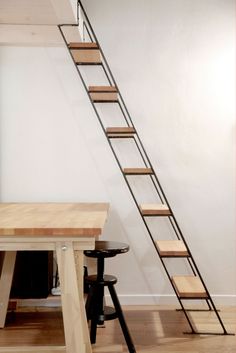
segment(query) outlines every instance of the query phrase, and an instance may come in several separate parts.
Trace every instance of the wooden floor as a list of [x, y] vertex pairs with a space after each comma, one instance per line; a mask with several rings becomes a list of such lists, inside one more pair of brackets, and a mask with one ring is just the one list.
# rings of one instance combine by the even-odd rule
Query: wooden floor
[[[179, 311], [175, 311], [173, 307], [143, 306], [131, 306], [129, 307], [124, 307], [125, 316], [138, 353], [180, 353], [184, 352], [191, 353], [231, 353], [235, 352], [236, 346], [236, 336], [222, 336], [188, 335], [182, 333], [189, 330], [185, 319], [183, 313]], [[21, 346], [32, 345], [38, 346], [47, 345], [64, 345], [64, 338], [62, 322], [62, 317], [60, 309], [42, 308], [22, 308], [15, 313], [9, 313], [7, 319], [7, 324], [5, 328], [0, 330], [0, 346], [13, 346], [17, 345]], [[106, 322], [106, 328], [98, 328], [97, 343], [93, 347], [93, 351], [97, 353], [128, 352], [117, 320]], [[219, 327], [216, 323], [213, 313], [207, 312], [192, 312], [199, 329], [219, 331]], [[236, 307], [222, 308], [220, 313], [229, 331], [235, 333], [236, 331]]]

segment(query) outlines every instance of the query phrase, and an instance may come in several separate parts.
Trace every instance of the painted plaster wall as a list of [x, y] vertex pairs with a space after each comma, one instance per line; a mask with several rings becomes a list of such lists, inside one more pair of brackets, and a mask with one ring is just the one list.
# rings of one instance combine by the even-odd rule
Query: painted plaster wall
[[[236, 266], [235, 227], [235, 30], [234, 1], [211, 0], [191, 1], [183, 0], [131, 1], [86, 0], [85, 5], [137, 128], [188, 242], [211, 293], [215, 294], [220, 303], [235, 303], [236, 289], [235, 270]], [[21, 26], [5, 28], [1, 27], [4, 32], [4, 42], [0, 49], [1, 66], [0, 81], [1, 96], [0, 121], [0, 166], [1, 170], [0, 187], [1, 201], [107, 201], [111, 203], [111, 211], [103, 238], [122, 241], [130, 243], [131, 251], [107, 262], [107, 270], [119, 277], [118, 290], [123, 303], [138, 303], [171, 302], [173, 293], [118, 169], [68, 54], [61, 40], [56, 28]], [[135, 185], [140, 201], [152, 201], [151, 193], [137, 180]], [[124, 161], [126, 167], [134, 159], [132, 147], [127, 146]], [[88, 70], [85, 74], [90, 82], [101, 82], [99, 74]], [[166, 238], [168, 229], [163, 221], [155, 235]], [[185, 267], [173, 261], [170, 266], [181, 273], [186, 271]], [[110, 120], [112, 111], [106, 108], [103, 112]], [[120, 155], [124, 155], [124, 148], [120, 143], [118, 147]], [[115, 111], [115, 119], [120, 119]]]

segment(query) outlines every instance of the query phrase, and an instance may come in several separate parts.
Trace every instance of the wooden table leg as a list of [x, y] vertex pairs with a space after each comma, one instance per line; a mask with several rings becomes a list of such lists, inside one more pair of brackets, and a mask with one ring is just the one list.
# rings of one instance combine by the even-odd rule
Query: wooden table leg
[[88, 329], [87, 318], [85, 309], [84, 296], [84, 255], [83, 251], [76, 251], [76, 265], [77, 281], [79, 290], [79, 294], [81, 305], [81, 310], [83, 318], [84, 318], [83, 323], [83, 330], [84, 340], [86, 348], [86, 353], [92, 353], [90, 338]]
[[[92, 351], [89, 339], [87, 323], [84, 306], [83, 293], [83, 285], [78, 286], [78, 282], [82, 284], [82, 278], [77, 279], [73, 243], [71, 242], [58, 242], [56, 245], [56, 250], [60, 283], [62, 307], [64, 327], [66, 346], [66, 353], [91, 353]], [[79, 251], [79, 265], [80, 269], [79, 271], [82, 276], [83, 270], [83, 262], [82, 264], [83, 250]]]
[[16, 255], [16, 251], [5, 251], [7, 252], [2, 252], [3, 257], [1, 273], [0, 282], [0, 328], [3, 328], [5, 325], [6, 316], [10, 294], [14, 270]]

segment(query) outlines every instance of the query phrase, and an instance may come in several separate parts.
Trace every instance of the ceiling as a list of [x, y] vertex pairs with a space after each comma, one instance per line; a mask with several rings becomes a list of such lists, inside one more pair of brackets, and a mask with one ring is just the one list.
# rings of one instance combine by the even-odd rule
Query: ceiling
[[76, 5], [76, 1], [72, 0], [0, 0], [0, 24], [48, 24], [52, 25], [54, 24], [71, 23], [75, 23]]

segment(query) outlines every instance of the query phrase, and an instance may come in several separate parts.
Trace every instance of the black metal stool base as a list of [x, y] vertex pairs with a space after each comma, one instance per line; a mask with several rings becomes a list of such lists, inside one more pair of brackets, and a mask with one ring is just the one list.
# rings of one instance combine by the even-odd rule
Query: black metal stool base
[[[99, 244], [94, 251], [85, 251], [85, 255], [97, 258], [97, 275], [93, 275], [85, 277], [85, 283], [89, 286], [89, 291], [86, 303], [86, 312], [88, 321], [90, 321], [90, 339], [92, 344], [96, 343], [96, 339], [97, 325], [103, 325], [105, 320], [112, 320], [118, 318], [128, 349], [130, 353], [135, 353], [136, 351], [126, 323], [118, 297], [114, 286], [117, 282], [117, 277], [110, 275], [104, 275], [104, 257], [112, 257], [121, 252], [125, 252], [124, 243], [122, 248], [117, 247], [112, 247], [112, 250], [100, 243], [106, 243], [104, 242], [95, 242]], [[108, 287], [108, 288], [114, 307], [104, 306], [104, 287]], [[111, 246], [111, 241], [108, 246]], [[120, 243], [113, 243], [116, 245]]]
[[[87, 319], [91, 322], [90, 333], [90, 339], [92, 344], [96, 343], [96, 337], [97, 325], [101, 325], [104, 324], [104, 321], [111, 320], [118, 318], [122, 331], [128, 347], [130, 353], [136, 352], [132, 339], [130, 335], [128, 327], [125, 320], [119, 300], [113, 283], [108, 283], [107, 277], [109, 277], [113, 280], [110, 282], [114, 282], [115, 277], [111, 276], [105, 275], [106, 280], [102, 282], [102, 284], [96, 281], [93, 284], [90, 277], [88, 281], [90, 287], [90, 291], [86, 303], [86, 307]], [[109, 306], [104, 306], [103, 303], [104, 286], [107, 286], [114, 306], [114, 308]], [[98, 297], [100, 299], [98, 302]]]

